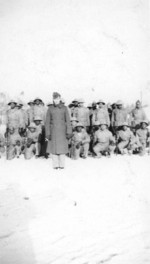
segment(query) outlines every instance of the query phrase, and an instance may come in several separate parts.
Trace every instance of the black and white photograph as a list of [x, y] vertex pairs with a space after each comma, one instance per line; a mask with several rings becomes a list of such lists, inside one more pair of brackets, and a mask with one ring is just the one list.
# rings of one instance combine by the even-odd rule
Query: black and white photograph
[[0, 264], [150, 264], [150, 73], [150, 0], [0, 0]]

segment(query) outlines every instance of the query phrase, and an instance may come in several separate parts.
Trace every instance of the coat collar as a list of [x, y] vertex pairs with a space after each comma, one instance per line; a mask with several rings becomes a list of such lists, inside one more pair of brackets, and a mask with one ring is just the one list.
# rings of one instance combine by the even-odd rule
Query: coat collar
[[63, 104], [60, 103], [57, 105], [54, 104], [54, 107], [61, 108], [62, 108]]

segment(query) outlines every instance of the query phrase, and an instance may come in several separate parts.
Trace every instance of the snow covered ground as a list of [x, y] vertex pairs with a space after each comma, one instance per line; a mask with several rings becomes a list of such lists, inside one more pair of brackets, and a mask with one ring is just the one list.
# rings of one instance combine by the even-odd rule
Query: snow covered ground
[[76, 161], [66, 158], [66, 170], [56, 171], [51, 168], [51, 159], [46, 160], [42, 159], [25, 161], [23, 157], [19, 160], [7, 161], [3, 159], [0, 160], [1, 174], [0, 179], [0, 264], [7, 264], [98, 264], [106, 263], [115, 264], [139, 264], [150, 263], [150, 193], [149, 189], [150, 183], [150, 156], [118, 156], [110, 158], [103, 158], [99, 160], [91, 158]]

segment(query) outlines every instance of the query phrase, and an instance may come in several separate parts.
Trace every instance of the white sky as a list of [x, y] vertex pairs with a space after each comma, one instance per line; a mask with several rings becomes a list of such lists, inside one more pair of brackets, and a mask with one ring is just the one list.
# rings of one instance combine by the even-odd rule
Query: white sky
[[71, 99], [83, 97], [88, 102], [98, 99], [102, 99], [111, 102], [121, 99], [127, 102], [135, 102], [140, 96], [140, 91], [149, 87], [148, 78], [148, 53], [149, 47], [148, 30], [149, 0], [0, 0], [0, 91], [6, 91], [11, 97], [18, 96], [21, 91], [25, 91], [25, 99], [33, 99], [38, 96], [42, 97], [46, 102], [50, 100], [53, 91], [59, 91], [68, 103]]

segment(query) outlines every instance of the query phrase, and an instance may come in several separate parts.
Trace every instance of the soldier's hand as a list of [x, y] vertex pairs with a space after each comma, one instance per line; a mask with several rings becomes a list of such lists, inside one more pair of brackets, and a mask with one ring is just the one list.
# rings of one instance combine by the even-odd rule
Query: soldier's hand
[[68, 140], [72, 137], [72, 134], [67, 134], [66, 137]]
[[46, 139], [51, 140], [51, 135], [48, 135], [46, 138]]
[[79, 149], [81, 145], [82, 142], [78, 142], [80, 143], [77, 143], [76, 148]]

